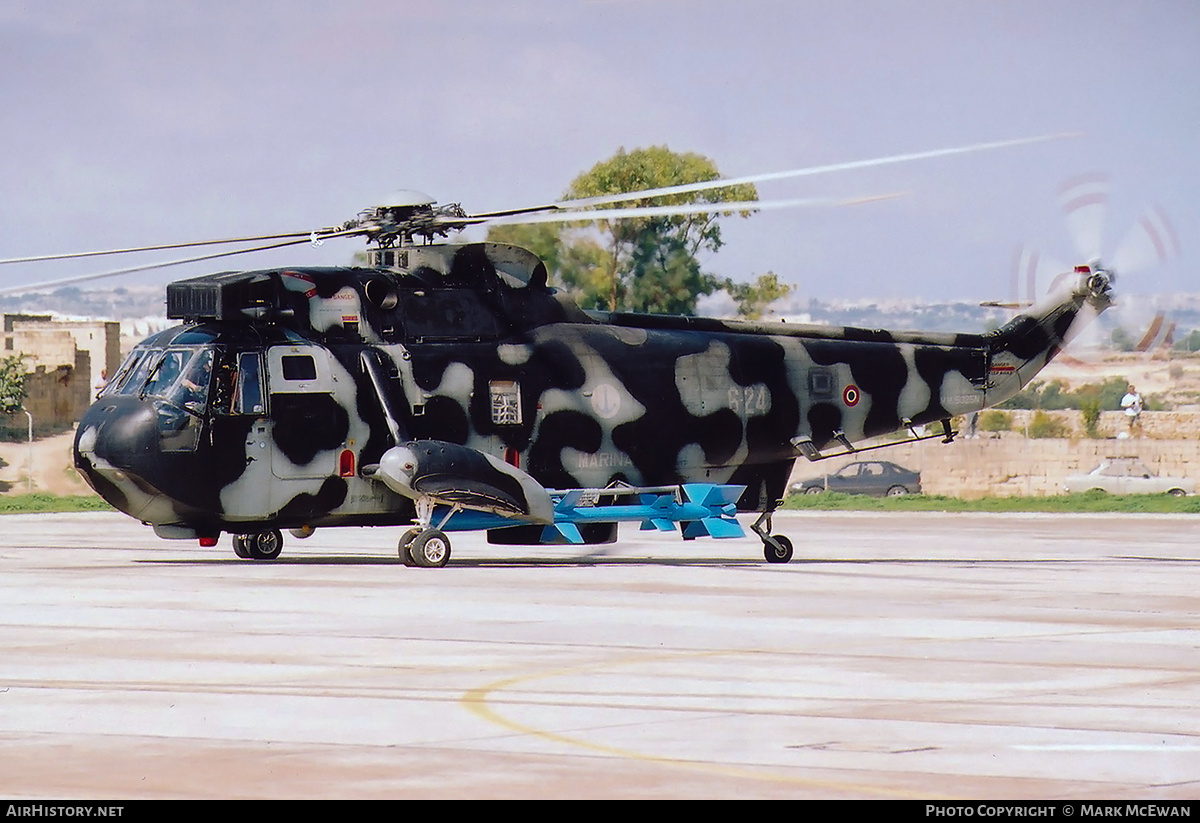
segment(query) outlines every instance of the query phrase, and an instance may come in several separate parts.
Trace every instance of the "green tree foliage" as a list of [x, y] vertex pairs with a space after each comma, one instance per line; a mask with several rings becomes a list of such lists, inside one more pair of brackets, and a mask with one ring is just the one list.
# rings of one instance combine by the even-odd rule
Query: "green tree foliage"
[[[1058, 410], [1065, 409], [1083, 409], [1085, 403], [1098, 403], [1100, 410], [1114, 411], [1120, 409], [1120, 402], [1128, 387], [1127, 381], [1119, 377], [1111, 377], [1099, 383], [1086, 384], [1072, 391], [1063, 380], [1034, 381], [1018, 394], [1001, 404], [1001, 408]], [[1158, 399], [1146, 400], [1146, 409], [1162, 410], [1164, 404]]]
[[1120, 352], [1132, 352], [1138, 342], [1125, 328], [1118, 327], [1113, 330], [1110, 341], [1113, 348]]
[[22, 355], [11, 355], [0, 360], [0, 412], [10, 414], [20, 410], [27, 395], [25, 383], [26, 371]]
[[1193, 352], [1200, 351], [1200, 329], [1194, 329], [1175, 343], [1173, 348], [1178, 351], [1182, 351]]
[[[750, 212], [714, 208], [713, 212], [693, 215], [639, 217], [557, 227], [546, 224], [495, 226], [488, 232], [489, 241], [512, 243], [530, 249], [546, 263], [553, 284], [565, 289], [585, 309], [693, 314], [698, 298], [732, 286], [731, 282], [704, 272], [696, 256], [704, 252], [716, 252], [722, 244], [718, 215], [737, 213], [748, 217]], [[696, 153], [676, 153], [663, 146], [627, 151], [623, 149], [576, 178], [563, 196], [565, 200], [667, 187], [721, 178], [713, 161]], [[752, 184], [596, 206], [600, 208], [632, 207], [755, 200], [758, 192]], [[760, 277], [758, 283], [744, 287], [751, 303], [770, 290]], [[774, 289], [782, 286], [775, 277]]]
[[729, 282], [724, 286], [734, 298], [738, 305], [740, 316], [750, 320], [757, 320], [762, 318], [770, 304], [788, 295], [792, 288], [789, 284], [783, 283], [775, 273], [768, 272], [758, 277], [753, 283], [746, 284]]

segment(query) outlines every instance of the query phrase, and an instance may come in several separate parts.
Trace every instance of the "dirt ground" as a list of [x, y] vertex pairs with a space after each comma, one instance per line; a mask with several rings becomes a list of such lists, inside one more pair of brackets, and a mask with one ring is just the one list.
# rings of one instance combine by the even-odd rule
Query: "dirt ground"
[[[33, 463], [33, 491], [67, 495], [90, 493], [90, 489], [74, 469], [72, 463], [72, 449], [74, 430], [57, 435], [35, 440], [32, 447]], [[29, 490], [30, 445], [25, 442], [0, 442], [0, 492], [24, 493]]]
[[1041, 381], [1061, 380], [1074, 388], [1090, 383], [1100, 383], [1110, 378], [1119, 377], [1137, 386], [1143, 396], [1156, 398], [1176, 410], [1194, 410], [1200, 408], [1200, 353], [1170, 353], [1161, 352], [1154, 356], [1136, 353], [1120, 354], [1108, 354], [1102, 357], [1064, 357], [1052, 363], [1035, 379]]

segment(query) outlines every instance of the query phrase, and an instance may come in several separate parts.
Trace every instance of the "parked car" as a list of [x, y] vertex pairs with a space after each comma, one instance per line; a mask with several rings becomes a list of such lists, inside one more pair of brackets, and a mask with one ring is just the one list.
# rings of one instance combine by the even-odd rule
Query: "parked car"
[[896, 496], [921, 493], [920, 474], [888, 461], [860, 461], [846, 465], [834, 473], [793, 484], [792, 489], [793, 493], [814, 494], [826, 491], [877, 496]]
[[1087, 474], [1069, 476], [1064, 481], [1064, 489], [1069, 493], [1096, 491], [1121, 494], [1166, 493], [1175, 496], [1182, 496], [1195, 493], [1194, 481], [1184, 478], [1160, 477], [1154, 475], [1140, 459], [1129, 457], [1110, 457]]

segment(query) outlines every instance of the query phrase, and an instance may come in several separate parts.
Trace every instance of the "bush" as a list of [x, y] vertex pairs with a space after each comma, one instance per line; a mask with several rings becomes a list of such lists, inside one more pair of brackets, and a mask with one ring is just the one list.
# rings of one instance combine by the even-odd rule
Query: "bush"
[[1127, 389], [1126, 379], [1119, 377], [1111, 377], [1100, 383], [1088, 383], [1072, 392], [1063, 380], [1053, 380], [1049, 382], [1033, 381], [1024, 389], [1002, 404], [1001, 408], [1041, 410], [1081, 409], [1084, 402], [1098, 399], [1101, 410], [1120, 410], [1120, 401]]
[[1043, 411], [1039, 410], [1034, 415], [1028, 427], [1028, 436], [1032, 439], [1066, 438], [1070, 432], [1066, 425]]
[[1002, 411], [993, 409], [983, 412], [980, 416], [978, 423], [978, 429], [987, 432], [994, 432], [1011, 431], [1012, 427], [1012, 415]]
[[1080, 401], [1080, 408], [1083, 425], [1086, 436], [1093, 439], [1097, 439], [1101, 436], [1098, 428], [1101, 412], [1101, 402], [1098, 396], [1094, 398], [1085, 398]]

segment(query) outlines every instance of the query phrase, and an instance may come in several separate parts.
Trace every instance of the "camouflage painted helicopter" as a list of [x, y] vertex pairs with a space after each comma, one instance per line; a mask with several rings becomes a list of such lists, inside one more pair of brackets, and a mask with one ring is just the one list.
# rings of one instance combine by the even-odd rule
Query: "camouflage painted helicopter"
[[[1078, 267], [1051, 299], [988, 334], [931, 334], [585, 311], [548, 285], [545, 264], [523, 248], [487, 242], [452, 245], [431, 242], [465, 226], [496, 221], [566, 221], [647, 213], [646, 209], [579, 210], [586, 207], [807, 173], [812, 169], [474, 215], [419, 195], [367, 211], [336, 229], [238, 240], [295, 242], [364, 235], [374, 246], [368, 267], [241, 270], [178, 281], [167, 286], [167, 314], [182, 323], [138, 344], [77, 427], [75, 466], [104, 499], [167, 538], [196, 539], [209, 547], [228, 531], [238, 556], [266, 561], [280, 556], [285, 529], [302, 538], [326, 526], [409, 525], [397, 548], [407, 565], [443, 566], [451, 554], [447, 532], [485, 528], [492, 543], [611, 543], [621, 521], [639, 522], [644, 529], [681, 529], [683, 536], [742, 537], [738, 512], [760, 513], [753, 526], [771, 563], [791, 560], [792, 542], [770, 531], [796, 457], [818, 460], [854, 452], [856, 442], [907, 429], [907, 440], [954, 437], [949, 418], [997, 404], [1021, 389], [1058, 351], [1079, 320], [1109, 306], [1111, 273], [1094, 263]], [[1008, 145], [1014, 141], [861, 162], [870, 165]], [[719, 205], [652, 207], [651, 213], [715, 212]], [[919, 434], [917, 426], [941, 422], [941, 434]], [[736, 210], [773, 205], [737, 202]]]

